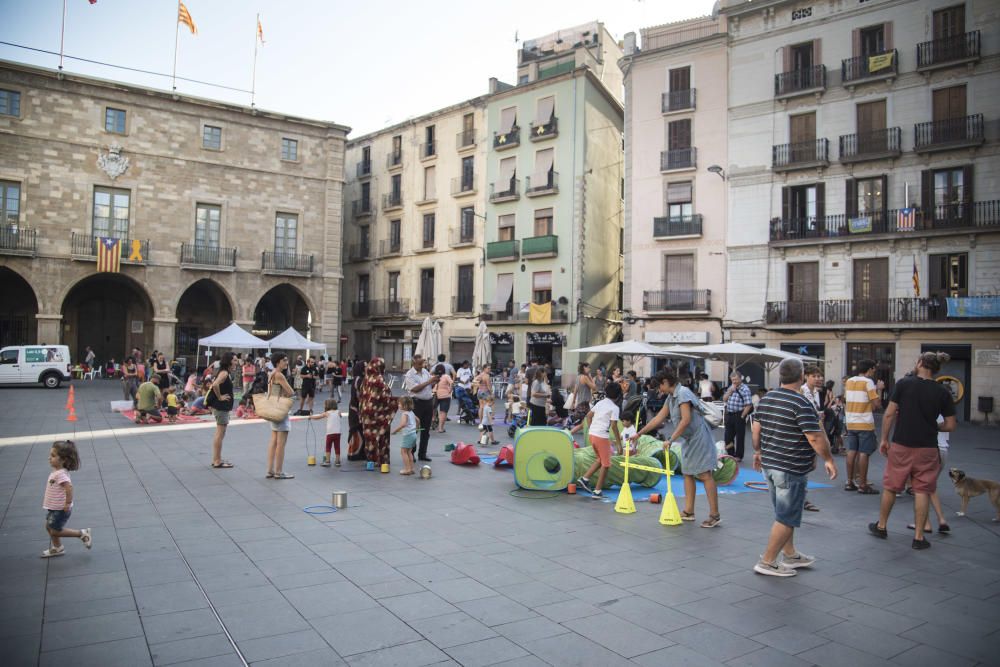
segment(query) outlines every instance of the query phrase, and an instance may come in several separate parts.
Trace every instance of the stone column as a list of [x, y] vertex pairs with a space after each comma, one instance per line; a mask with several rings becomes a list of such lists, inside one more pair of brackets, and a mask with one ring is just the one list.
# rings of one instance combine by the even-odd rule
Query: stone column
[[37, 344], [62, 344], [62, 333], [61, 328], [62, 318], [61, 314], [40, 314], [36, 314], [37, 328]]
[[163, 353], [169, 361], [174, 355], [175, 333], [175, 328], [178, 321], [176, 318], [171, 318], [153, 317], [153, 324], [154, 333], [153, 340], [153, 348]]

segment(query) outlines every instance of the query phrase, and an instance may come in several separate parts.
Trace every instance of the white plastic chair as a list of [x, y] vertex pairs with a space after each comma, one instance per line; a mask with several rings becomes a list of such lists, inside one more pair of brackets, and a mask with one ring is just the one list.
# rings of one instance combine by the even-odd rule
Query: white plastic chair
[[99, 369], [95, 368], [91, 368], [91, 369], [84, 373], [84, 379], [91, 380], [95, 379], [95, 375], [99, 373]]

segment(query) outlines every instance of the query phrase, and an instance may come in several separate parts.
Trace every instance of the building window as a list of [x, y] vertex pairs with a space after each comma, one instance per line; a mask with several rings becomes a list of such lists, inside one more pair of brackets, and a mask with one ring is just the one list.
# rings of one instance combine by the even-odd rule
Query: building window
[[401, 174], [393, 174], [391, 180], [391, 198], [393, 202], [398, 203], [401, 201]]
[[106, 237], [128, 239], [129, 229], [130, 203], [130, 190], [96, 187], [94, 193], [94, 206], [92, 232], [94, 237]]
[[395, 220], [390, 220], [389, 225], [389, 233], [390, 251], [399, 253], [401, 245], [401, 220], [397, 219]]
[[461, 209], [460, 214], [460, 226], [459, 230], [460, 242], [465, 243], [470, 243], [474, 241], [475, 235], [475, 212], [474, 207], [466, 207]]
[[536, 237], [553, 235], [553, 208], [545, 208], [543, 209], [537, 209], [534, 214], [534, 236]]
[[464, 192], [470, 191], [474, 189], [474, 156], [462, 157], [461, 174], [461, 191]]
[[882, 211], [884, 207], [885, 195], [883, 188], [883, 178], [873, 178], [859, 179], [856, 181], [857, 187], [857, 211], [859, 215], [871, 215]]
[[203, 126], [203, 148], [213, 150], [221, 150], [222, 138], [222, 128], [208, 125]]
[[544, 272], [534, 272], [532, 275], [532, 295], [533, 303], [538, 304], [550, 303], [552, 299], [552, 274], [549, 270]]
[[498, 221], [498, 241], [513, 241], [515, 237], [515, 214], [507, 214], [499, 216]]
[[692, 181], [668, 183], [666, 196], [667, 202], [667, 215], [670, 221], [679, 222], [688, 221], [692, 218], [693, 212]]
[[359, 227], [360, 247], [360, 255], [362, 258], [366, 258], [370, 257], [371, 243], [370, 227], [366, 225]]
[[387, 293], [388, 301], [392, 304], [398, 303], [399, 299], [399, 280], [400, 272], [390, 272], [388, 275], [388, 291]]
[[281, 159], [288, 161], [298, 161], [298, 140], [289, 138], [282, 138], [281, 143]]
[[473, 265], [463, 265], [458, 267], [458, 282], [457, 287], [456, 312], [465, 313], [469, 313], [473, 312], [474, 290], [474, 269]]
[[20, 92], [2, 89], [0, 89], [0, 115], [4, 115], [20, 117]]
[[366, 303], [369, 299], [369, 289], [370, 279], [368, 274], [360, 274], [358, 277], [358, 303]]
[[371, 195], [371, 185], [370, 181], [365, 181], [361, 183], [361, 212], [369, 212], [371, 205], [370, 201]]
[[424, 169], [424, 201], [431, 201], [436, 199], [436, 171], [435, 167], [431, 166]]
[[0, 224], [7, 226], [15, 226], [19, 223], [20, 191], [20, 184], [15, 182], [8, 182], [0, 181], [0, 214], [2, 217]]
[[433, 248], [435, 244], [435, 213], [430, 213], [423, 216], [423, 225], [422, 230], [423, 248]]
[[221, 207], [216, 205], [201, 204], [197, 204], [196, 211], [195, 247], [218, 248], [220, 244], [221, 212]]
[[425, 128], [425, 136], [424, 157], [430, 157], [436, 155], [435, 130], [435, 125], [430, 125]]
[[402, 143], [402, 139], [401, 135], [396, 135], [391, 138], [392, 149], [389, 162], [391, 167], [401, 164]]
[[553, 148], [536, 151], [535, 158], [535, 171], [532, 177], [531, 189], [548, 188], [554, 187], [554, 149]]
[[953, 254], [933, 254], [929, 256], [929, 296], [941, 298], [954, 297], [963, 297], [968, 295], [968, 253], [955, 253]]
[[275, 235], [275, 254], [283, 254], [292, 255], [297, 253], [297, 236], [298, 218], [297, 214], [281, 213], [276, 214]]
[[434, 306], [434, 268], [422, 269], [420, 273], [420, 313], [432, 313]]
[[694, 273], [694, 254], [685, 254], [683, 255], [666, 255], [664, 267], [664, 289], [663, 302], [667, 307], [693, 309], [695, 300], [694, 295], [695, 280]]
[[112, 133], [125, 134], [126, 130], [126, 111], [124, 110], [107, 107], [105, 113], [105, 130]]

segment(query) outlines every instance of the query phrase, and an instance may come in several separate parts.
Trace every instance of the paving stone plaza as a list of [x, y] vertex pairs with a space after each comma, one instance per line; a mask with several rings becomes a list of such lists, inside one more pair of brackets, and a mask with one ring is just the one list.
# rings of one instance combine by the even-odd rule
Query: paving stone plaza
[[[985, 497], [972, 500], [968, 518], [951, 517], [951, 536], [930, 535], [934, 548], [919, 553], [910, 548], [911, 498], [899, 499], [885, 543], [869, 536], [864, 526], [876, 517], [878, 498], [843, 492], [839, 483], [809, 493], [821, 512], [807, 513], [796, 544], [819, 561], [792, 579], [765, 578], [752, 572], [773, 517], [766, 492], [721, 495], [722, 527], [707, 531], [693, 524], [667, 528], [656, 523], [660, 507], [639, 502], [636, 515], [615, 514], [612, 503], [577, 496], [518, 498], [510, 471], [451, 466], [443, 452], [446, 442], [475, 439], [474, 428], [453, 423], [431, 439], [432, 479], [399, 477], [393, 452], [393, 474], [366, 473], [361, 462], [339, 468], [306, 467], [307, 426], [294, 421], [285, 466], [295, 480], [264, 480], [267, 424], [233, 424], [223, 449], [234, 470], [208, 468], [212, 427], [134, 426], [107, 408], [121, 393], [116, 381], [76, 382], [77, 438], [83, 465], [73, 476], [76, 503], [69, 528], [93, 527], [94, 549], [86, 551], [78, 540], [66, 539], [66, 556], [45, 560], [38, 555], [47, 545], [41, 506], [50, 442], [74, 426], [65, 421], [66, 389], [3, 388], [0, 418], [0, 644], [3, 665], [293, 665], [600, 665], [689, 666], [903, 665], [907, 667], [1000, 664], [1000, 528]], [[953, 436], [950, 463], [977, 478], [1000, 479], [1000, 439], [995, 428], [963, 425]], [[348, 509], [312, 517], [301, 508], [329, 502], [333, 490], [348, 490]], [[953, 516], [959, 501], [949, 483], [941, 487], [945, 509]], [[881, 479], [882, 460], [875, 457], [876, 481]], [[708, 511], [699, 497], [699, 519]]]

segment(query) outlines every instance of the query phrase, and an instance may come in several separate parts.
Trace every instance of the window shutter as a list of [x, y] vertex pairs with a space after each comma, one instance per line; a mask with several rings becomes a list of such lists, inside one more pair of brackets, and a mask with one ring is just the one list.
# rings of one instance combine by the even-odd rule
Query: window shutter
[[694, 259], [693, 255], [669, 255], [665, 257], [666, 265], [666, 286], [666, 290], [670, 292], [675, 292], [679, 291], [684, 292], [693, 290], [694, 286]]
[[787, 72], [791, 70], [791, 51], [790, 47], [781, 47], [782, 67], [782, 72]]
[[817, 224], [819, 228], [823, 227], [825, 219], [825, 183], [816, 183], [816, 210]]
[[856, 28], [852, 30], [852, 56], [857, 57], [861, 56], [861, 32], [860, 28]]
[[883, 24], [883, 32], [884, 48], [886, 52], [893, 50], [893, 26], [892, 22], [887, 22]]
[[923, 217], [925, 222], [928, 226], [934, 217], [934, 203], [933, 180], [933, 174], [932, 170], [923, 170], [921, 173], [921, 204]]
[[537, 105], [536, 124], [543, 125], [548, 124], [551, 120], [554, 113], [554, 104], [555, 100], [554, 96], [550, 96], [539, 99]]
[[688, 203], [692, 201], [692, 185], [690, 181], [682, 182], [669, 183], [667, 187], [667, 203]]
[[[814, 39], [812, 43], [813, 51], [813, 67], [818, 66], [822, 64], [821, 53], [821, 39]], [[816, 84], [821, 83], [819, 82], [815, 82]]]
[[500, 119], [500, 134], [505, 134], [510, 132], [516, 121], [516, 107], [509, 107], [501, 110]]
[[969, 165], [963, 167], [963, 202], [971, 205], [974, 200], [973, 193], [973, 174], [974, 176], [973, 166]]
[[845, 180], [845, 207], [846, 217], [850, 219], [857, 216], [857, 190], [856, 179], [850, 178]]
[[791, 191], [789, 186], [783, 186], [781, 193], [781, 215], [783, 221], [788, 221], [790, 218], [790, 201]]

